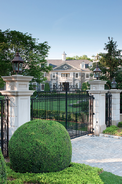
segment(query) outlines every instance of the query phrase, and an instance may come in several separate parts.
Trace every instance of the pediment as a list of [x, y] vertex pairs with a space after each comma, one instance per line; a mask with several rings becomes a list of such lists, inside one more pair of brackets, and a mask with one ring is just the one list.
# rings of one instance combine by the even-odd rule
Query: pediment
[[78, 69], [66, 63], [64, 64], [63, 64], [53, 69], [56, 70], [78, 70]]

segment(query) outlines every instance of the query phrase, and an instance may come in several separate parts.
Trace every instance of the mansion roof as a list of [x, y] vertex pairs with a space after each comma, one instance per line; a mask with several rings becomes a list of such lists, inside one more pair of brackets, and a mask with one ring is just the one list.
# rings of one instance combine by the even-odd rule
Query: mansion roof
[[82, 63], [89, 65], [88, 64], [92, 62], [89, 60], [68, 60], [64, 61], [60, 59], [47, 59], [47, 61], [49, 64], [49, 65], [53, 67], [53, 70], [57, 70], [58, 68], [58, 70], [62, 67], [60, 66], [67, 65], [72, 66], [72, 68], [76, 69], [74, 70], [88, 71], [89, 71], [89, 68], [81, 68]]

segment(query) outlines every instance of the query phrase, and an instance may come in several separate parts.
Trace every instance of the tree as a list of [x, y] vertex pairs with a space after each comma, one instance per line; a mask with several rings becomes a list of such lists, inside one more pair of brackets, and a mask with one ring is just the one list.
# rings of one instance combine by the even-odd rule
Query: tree
[[[99, 56], [99, 68], [100, 68], [102, 73], [100, 78], [101, 80], [105, 80], [107, 81], [107, 85], [110, 90], [111, 87], [111, 83], [114, 77], [115, 77], [115, 80], [120, 80], [119, 79], [119, 77], [118, 77], [120, 74], [122, 62], [121, 50], [118, 50], [117, 48], [117, 44], [116, 40], [114, 43], [113, 38], [108, 37], [108, 43], [105, 43], [105, 48], [103, 49], [107, 51], [107, 53], [100, 53]], [[95, 63], [91, 69], [93, 71], [96, 66], [96, 65]], [[119, 81], [115, 81], [117, 82]], [[121, 75], [122, 77], [122, 74]]]
[[82, 91], [87, 91], [85, 90], [89, 89], [90, 85], [88, 82], [84, 82], [83, 84], [82, 82], [82, 89], [81, 87]]
[[77, 56], [69, 57], [67, 57], [66, 60], [88, 60], [92, 61], [92, 59], [88, 58], [87, 55], [79, 56], [75, 55]]
[[17, 50], [24, 61], [23, 71], [22, 73], [23, 75], [27, 75], [34, 76], [33, 80], [32, 78], [32, 82], [42, 83], [41, 82], [46, 80], [46, 78], [44, 76], [44, 72], [49, 72], [52, 68], [51, 66], [47, 66], [47, 61], [44, 59], [47, 57], [50, 46], [48, 46], [47, 42], [42, 43], [38, 43], [38, 40], [34, 38], [32, 38], [32, 35], [27, 33], [23, 33], [18, 31], [13, 31], [7, 30], [3, 32], [0, 29], [0, 84], [1, 88], [4, 84], [3, 81], [1, 77], [3, 75], [9, 75], [10, 73], [13, 74], [11, 61], [12, 61], [14, 57]]
[[44, 91], [47, 92], [51, 91], [50, 90], [50, 88], [49, 83], [45, 83]]

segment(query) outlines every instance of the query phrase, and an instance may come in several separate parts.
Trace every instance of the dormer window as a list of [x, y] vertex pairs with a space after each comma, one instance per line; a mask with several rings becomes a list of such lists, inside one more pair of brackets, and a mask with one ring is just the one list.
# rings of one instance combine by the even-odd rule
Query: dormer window
[[89, 67], [92, 67], [92, 62], [90, 62], [89, 65]]
[[88, 68], [88, 64], [85, 64], [85, 68]]
[[81, 68], [84, 69], [85, 67], [85, 63], [83, 61], [81, 64]]

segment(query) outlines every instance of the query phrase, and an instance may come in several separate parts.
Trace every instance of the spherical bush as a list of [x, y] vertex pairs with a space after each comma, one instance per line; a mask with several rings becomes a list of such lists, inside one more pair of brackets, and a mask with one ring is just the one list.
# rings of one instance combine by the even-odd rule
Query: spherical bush
[[30, 172], [34, 173], [47, 172], [53, 172], [62, 170], [69, 166], [71, 161], [72, 150], [71, 141], [69, 135], [64, 126], [59, 123], [54, 121], [44, 120], [34, 120], [24, 124], [15, 131], [9, 142], [9, 152], [10, 162], [12, 167], [14, 171], [21, 172]]
[[0, 184], [6, 184], [7, 182], [7, 177], [6, 166], [3, 155], [2, 156], [1, 148], [0, 151]]

